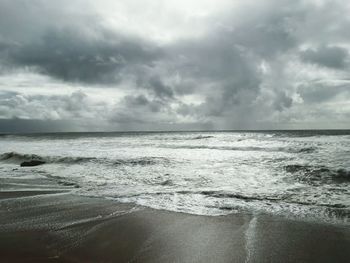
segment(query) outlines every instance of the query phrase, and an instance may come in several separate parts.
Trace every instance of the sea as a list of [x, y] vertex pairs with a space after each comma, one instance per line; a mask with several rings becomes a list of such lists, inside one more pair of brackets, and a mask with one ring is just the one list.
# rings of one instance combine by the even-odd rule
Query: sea
[[[267, 131], [143, 132], [79, 133], [20, 134], [0, 134], [0, 191], [16, 190], [52, 189], [52, 184], [26, 184], [25, 179], [45, 182], [49, 180], [54, 181], [63, 188], [69, 186], [73, 194], [104, 198], [153, 208], [201, 215], [216, 216], [238, 213], [270, 214], [293, 218], [348, 225], [350, 217], [350, 130], [300, 130], [298, 131]], [[41, 159], [45, 164], [33, 167], [20, 167], [21, 162]]]

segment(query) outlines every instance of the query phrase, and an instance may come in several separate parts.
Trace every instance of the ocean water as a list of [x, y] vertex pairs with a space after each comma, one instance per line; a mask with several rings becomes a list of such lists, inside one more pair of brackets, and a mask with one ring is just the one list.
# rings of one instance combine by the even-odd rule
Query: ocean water
[[[182, 132], [118, 133], [77, 133], [14, 135], [0, 135], [0, 181], [6, 178], [18, 179], [18, 184], [7, 185], [6, 189], [25, 189], [37, 186], [23, 184], [23, 179], [49, 179], [66, 186], [73, 186], [72, 191], [79, 195], [96, 196], [116, 200], [120, 202], [131, 202], [152, 208], [214, 216], [240, 212], [277, 214], [283, 216], [338, 223], [348, 223], [350, 215], [350, 129], [340, 131], [278, 131], [244, 132]], [[34, 167], [19, 167], [20, 162], [32, 159], [43, 160], [46, 164]]]

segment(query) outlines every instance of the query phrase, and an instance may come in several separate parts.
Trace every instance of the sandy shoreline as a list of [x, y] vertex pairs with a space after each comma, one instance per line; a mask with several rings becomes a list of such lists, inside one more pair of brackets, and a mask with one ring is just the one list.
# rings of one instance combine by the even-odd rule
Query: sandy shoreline
[[346, 226], [338, 226], [283, 219], [279, 217], [261, 215], [237, 214], [217, 217], [201, 216], [157, 210], [95, 198], [77, 196], [61, 189], [15, 190], [2, 188], [0, 195], [0, 262], [7, 262], [350, 262], [350, 228]]

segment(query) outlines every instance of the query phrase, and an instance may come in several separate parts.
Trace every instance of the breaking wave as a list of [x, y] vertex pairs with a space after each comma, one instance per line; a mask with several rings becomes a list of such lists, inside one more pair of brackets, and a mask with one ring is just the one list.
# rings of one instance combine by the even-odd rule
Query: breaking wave
[[92, 161], [97, 159], [98, 158], [90, 157], [68, 157], [48, 156], [42, 156], [34, 154], [23, 154], [15, 152], [8, 152], [0, 155], [0, 159], [1, 161], [20, 162], [26, 161], [35, 160], [41, 161], [47, 163], [76, 163]]
[[165, 158], [155, 157], [134, 158], [126, 159], [109, 159], [105, 158], [85, 157], [73, 157], [47, 156], [42, 156], [34, 154], [23, 154], [15, 152], [9, 152], [0, 154], [0, 161], [4, 161], [8, 162], [19, 163], [26, 161], [36, 160], [41, 161], [45, 163], [61, 163], [72, 164], [90, 162], [101, 163], [119, 166], [122, 165], [137, 166], [137, 165], [141, 166], [154, 165], [160, 163], [169, 163], [169, 160]]
[[123, 159], [119, 159], [114, 161], [114, 164], [117, 165], [123, 165], [138, 166], [136, 165], [142, 166], [155, 165], [159, 163], [170, 163], [170, 161], [168, 159], [160, 157], [143, 157], [145, 158], [141, 158]]
[[308, 165], [292, 164], [284, 167], [286, 172], [290, 173], [296, 176], [297, 180], [305, 182], [312, 184], [325, 183], [343, 183], [350, 182], [350, 171], [343, 169], [332, 169], [325, 166], [314, 166]]
[[165, 145], [161, 147], [167, 148], [180, 149], [199, 149], [218, 150], [239, 151], [253, 151], [274, 152], [279, 152], [298, 153], [310, 153], [314, 152], [317, 148], [309, 147], [301, 148], [279, 147], [241, 147], [221, 146], [199, 145]]
[[201, 135], [197, 136], [193, 138], [190, 138], [194, 140], [205, 139], [213, 138], [215, 136], [206, 136]]
[[[348, 207], [346, 205], [337, 203], [334, 204], [330, 203], [319, 203], [311, 201], [303, 201], [291, 199], [288, 194], [284, 195], [269, 196], [261, 195], [246, 195], [238, 193], [232, 193], [220, 191], [215, 191], [205, 190], [201, 191], [191, 190], [183, 190], [173, 191], [162, 191], [133, 193], [129, 194], [110, 196], [113, 198], [119, 199], [122, 198], [132, 198], [144, 196], [148, 196], [173, 195], [177, 194], [184, 195], [202, 195], [209, 198], [216, 198], [224, 200], [233, 199], [241, 200], [246, 203], [250, 203], [255, 201], [259, 201], [277, 204], [279, 203], [299, 205], [320, 207], [340, 209], [345, 209]], [[228, 210], [232, 210], [232, 207], [229, 208], [224, 206], [220, 206], [219, 209]], [[346, 212], [350, 213], [350, 211]]]

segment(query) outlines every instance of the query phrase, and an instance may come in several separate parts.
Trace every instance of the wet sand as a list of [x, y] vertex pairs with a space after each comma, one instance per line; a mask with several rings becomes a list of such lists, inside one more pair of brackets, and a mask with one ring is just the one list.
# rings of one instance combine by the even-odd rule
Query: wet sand
[[265, 215], [237, 214], [215, 217], [201, 216], [157, 210], [96, 198], [82, 197], [72, 194], [69, 189], [41, 189], [35, 190], [2, 188], [0, 195], [0, 262], [350, 262], [350, 227], [346, 225], [339, 226], [328, 224], [306, 222]]

